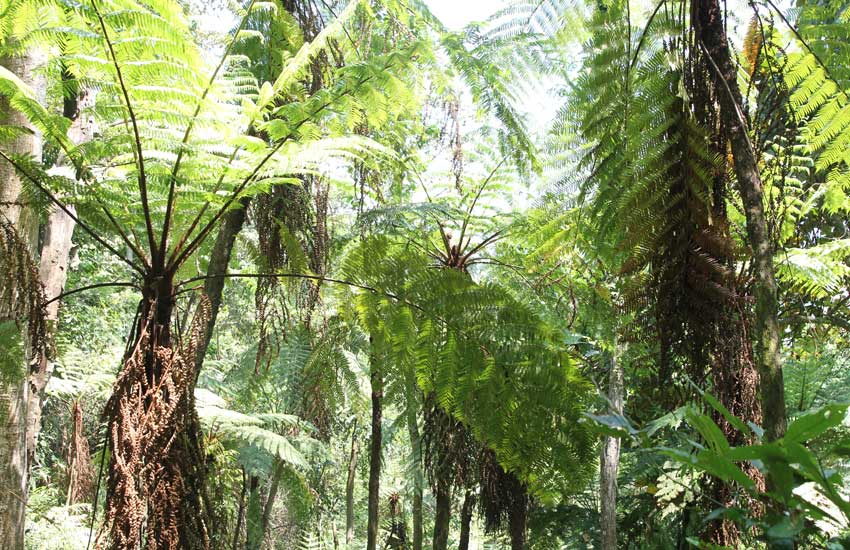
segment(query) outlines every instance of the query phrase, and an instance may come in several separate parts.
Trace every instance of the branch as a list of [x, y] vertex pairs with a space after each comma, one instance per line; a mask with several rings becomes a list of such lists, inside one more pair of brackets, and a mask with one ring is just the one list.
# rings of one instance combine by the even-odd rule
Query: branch
[[101, 245], [126, 264], [141, 275], [145, 274], [144, 270], [129, 260], [106, 241], [92, 230], [88, 225], [84, 223], [62, 203], [38, 180], [0, 149], [0, 156], [12, 165], [16, 170], [22, 174], [42, 192], [53, 203], [67, 215], [82, 229]]
[[147, 184], [141, 139], [136, 118], [116, 55], [113, 44], [109, 37], [105, 22], [95, 0], [91, 0], [91, 4], [100, 24], [117, 76], [121, 90], [128, 112], [133, 130], [137, 160], [140, 196], [142, 204], [152, 261], [154, 265], [160, 263], [158, 255], [147, 193]]
[[[396, 294], [373, 287], [355, 282], [316, 275], [293, 273], [236, 273], [193, 277], [180, 282], [175, 285], [175, 289], [191, 283], [210, 279], [231, 278], [246, 278], [250, 279], [273, 278], [297, 278], [338, 284], [360, 289], [389, 298], [414, 309], [456, 331], [465, 337], [470, 337], [470, 333], [462, 328], [452, 324], [445, 318], [427, 310], [423, 307], [408, 300]], [[200, 286], [176, 291], [175, 296], [191, 291], [200, 289]]]
[[645, 39], [649, 31], [650, 26], [663, 5], [665, 5], [667, 0], [661, 0], [656, 6], [650, 17], [645, 25], [628, 68], [629, 74], [636, 64], [636, 62], [640, 51], [643, 45]]

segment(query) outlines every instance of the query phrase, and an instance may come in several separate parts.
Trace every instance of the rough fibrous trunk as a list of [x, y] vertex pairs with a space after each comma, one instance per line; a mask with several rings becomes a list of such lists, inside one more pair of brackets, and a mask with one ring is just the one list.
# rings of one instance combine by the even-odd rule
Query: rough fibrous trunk
[[371, 361], [371, 401], [372, 405], [370, 461], [368, 488], [368, 513], [367, 536], [367, 550], [376, 550], [379, 527], [379, 495], [381, 468], [382, 424], [383, 374], [378, 361], [373, 354]]
[[467, 489], [462, 506], [460, 518], [461, 526], [458, 550], [468, 550], [469, 548], [471, 525], [475, 502], [475, 495]]
[[447, 550], [451, 509], [451, 484], [438, 481], [435, 490], [436, 509], [435, 512], [432, 550]]
[[695, 4], [695, 18], [696, 38], [707, 54], [716, 94], [720, 106], [722, 126], [730, 142], [738, 190], [742, 198], [749, 242], [752, 252], [755, 277], [756, 357], [760, 380], [765, 433], [768, 440], [775, 440], [784, 434], [786, 427], [786, 413], [780, 349], [780, 334], [778, 318], [778, 292], [773, 263], [773, 246], [770, 239], [763, 201], [763, 187], [754, 150], [749, 138], [740, 89], [737, 82], [737, 71], [730, 54], [721, 6], [717, 0], [701, 0]]
[[168, 274], [147, 280], [141, 306], [122, 371], [116, 381], [106, 411], [109, 422], [109, 443], [111, 458], [106, 496], [105, 538], [100, 545], [116, 550], [141, 548], [143, 540], [147, 549], [208, 549], [210, 545], [205, 479], [206, 464], [201, 432], [194, 404], [194, 395], [196, 347], [206, 323], [208, 307], [201, 308], [181, 346], [172, 342], [171, 321], [174, 306], [173, 285]]
[[[602, 550], [617, 550], [617, 479], [620, 456], [620, 437], [603, 436], [600, 465], [600, 514], [601, 546]], [[615, 353], [610, 356], [608, 397], [609, 403], [609, 412], [613, 414], [622, 414], [624, 401], [624, 379], [620, 353]]]

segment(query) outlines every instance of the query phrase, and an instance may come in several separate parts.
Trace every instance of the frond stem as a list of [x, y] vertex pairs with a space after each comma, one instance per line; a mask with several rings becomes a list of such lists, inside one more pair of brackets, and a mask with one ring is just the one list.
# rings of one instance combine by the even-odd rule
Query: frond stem
[[157, 249], [147, 191], [147, 182], [140, 134], [136, 117], [116, 54], [111, 40], [109, 36], [105, 21], [97, 5], [96, 0], [91, 0], [91, 4], [98, 20], [114, 66], [120, 87], [128, 112], [133, 130], [137, 160], [140, 197], [142, 204], [150, 249], [152, 263], [156, 266], [161, 263]]
[[203, 106], [204, 101], [209, 93], [219, 73], [230, 54], [232, 47], [236, 42], [239, 34], [244, 28], [256, 0], [251, 0], [242, 19], [231, 40], [228, 44], [213, 72], [206, 87], [201, 95], [188, 125], [186, 129], [169, 178], [169, 186], [164, 223], [159, 247], [164, 257], [166, 248], [172, 213], [174, 206], [177, 177], [188, 140]]

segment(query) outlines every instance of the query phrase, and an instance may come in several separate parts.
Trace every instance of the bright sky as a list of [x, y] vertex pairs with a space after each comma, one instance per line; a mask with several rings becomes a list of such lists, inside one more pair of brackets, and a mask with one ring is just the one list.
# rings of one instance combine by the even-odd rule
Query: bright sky
[[485, 19], [503, 5], [502, 0], [425, 0], [433, 14], [439, 18], [446, 26], [452, 30], [458, 30], [471, 21], [481, 21]]

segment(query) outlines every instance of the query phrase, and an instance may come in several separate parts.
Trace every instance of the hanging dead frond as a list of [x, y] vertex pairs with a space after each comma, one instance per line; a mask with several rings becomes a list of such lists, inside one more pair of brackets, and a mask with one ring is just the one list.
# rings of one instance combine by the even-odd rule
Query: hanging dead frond
[[79, 400], [75, 400], [72, 405], [72, 430], [65, 454], [67, 467], [68, 489], [66, 501], [67, 506], [78, 503], [90, 502], [93, 493], [95, 477], [92, 465], [89, 445], [83, 429], [83, 419], [82, 408]]
[[[0, 377], [11, 376], [17, 377], [24, 374], [25, 357], [37, 357], [40, 352], [46, 352], [47, 343], [46, 332], [45, 299], [37, 265], [33, 260], [27, 246], [19, 237], [15, 228], [4, 220], [0, 220], [0, 329], [3, 329], [0, 337], [17, 338], [21, 333], [25, 337], [22, 344], [30, 349], [20, 349], [20, 353], [11, 353], [8, 366], [5, 361], [0, 362]], [[14, 325], [13, 334], [9, 334], [3, 326], [7, 323]], [[13, 346], [7, 345], [3, 355], [11, 351]]]
[[182, 346], [171, 345], [168, 329], [156, 316], [157, 302], [149, 301], [137, 323], [135, 341], [116, 382], [105, 412], [109, 422], [109, 445], [112, 456], [107, 485], [107, 513], [98, 546], [118, 550], [141, 548], [143, 540], [149, 550], [209, 549], [210, 541], [205, 503], [197, 501], [204, 497], [205, 462], [200, 425], [194, 405], [195, 353], [209, 314], [209, 304], [199, 306], [190, 331]]

